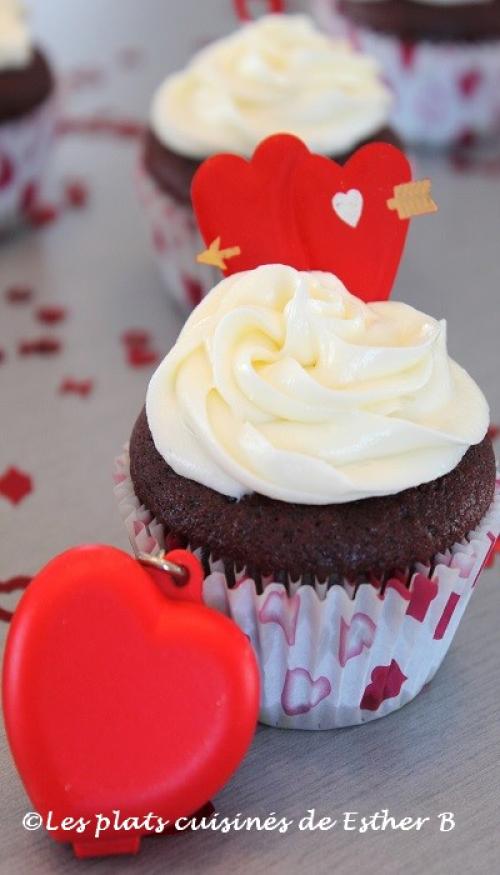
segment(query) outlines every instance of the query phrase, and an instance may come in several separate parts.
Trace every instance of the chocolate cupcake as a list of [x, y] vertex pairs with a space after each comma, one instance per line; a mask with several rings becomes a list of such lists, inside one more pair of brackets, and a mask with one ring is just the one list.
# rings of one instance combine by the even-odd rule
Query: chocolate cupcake
[[35, 202], [40, 181], [54, 135], [56, 118], [54, 92], [54, 79], [48, 62], [41, 50], [33, 45], [20, 3], [15, 0], [0, 0], [0, 232], [21, 217], [28, 215]]
[[219, 283], [190, 316], [176, 344], [151, 378], [145, 405], [133, 430], [129, 452], [119, 459], [116, 492], [135, 549], [152, 552], [179, 544], [199, 554], [205, 566], [205, 601], [232, 617], [250, 638], [260, 660], [262, 676], [262, 722], [286, 727], [329, 728], [359, 723], [390, 713], [412, 699], [434, 674], [443, 659], [500, 526], [499, 502], [495, 498], [495, 464], [488, 429], [488, 405], [473, 379], [447, 355], [445, 325], [399, 302], [381, 301], [367, 304], [350, 294], [338, 278], [329, 273], [300, 271], [285, 265], [267, 265], [231, 276]]
[[210, 45], [197, 54], [185, 70], [168, 77], [157, 90], [152, 103], [149, 128], [145, 138], [139, 177], [140, 194], [146, 210], [154, 246], [168, 290], [184, 306], [196, 304], [216, 280], [216, 275], [205, 266], [194, 264], [201, 245], [190, 203], [190, 188], [193, 177], [202, 160], [218, 152], [230, 152], [249, 157], [262, 139], [276, 132], [296, 133], [315, 151], [342, 162], [359, 146], [370, 141], [396, 142], [397, 137], [387, 124], [392, 105], [392, 94], [381, 81], [375, 62], [353, 51], [346, 41], [333, 41], [315, 29], [311, 21], [303, 16], [270, 15], [245, 25], [235, 33]]
[[402, 138], [412, 143], [443, 147], [498, 132], [500, 125], [500, 98], [498, 88], [500, 77], [500, 0], [468, 0], [450, 3], [445, 0], [312, 0], [313, 7], [321, 24], [333, 33], [344, 33], [351, 38], [352, 43], [378, 60], [396, 96], [393, 124]]

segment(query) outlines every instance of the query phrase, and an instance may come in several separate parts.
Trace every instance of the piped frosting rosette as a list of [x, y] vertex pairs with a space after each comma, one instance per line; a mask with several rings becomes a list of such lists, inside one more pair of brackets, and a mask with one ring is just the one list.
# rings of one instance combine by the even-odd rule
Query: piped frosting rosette
[[156, 448], [175, 472], [236, 499], [251, 491], [282, 501], [310, 504], [338, 503], [399, 492], [446, 474], [456, 466], [470, 445], [481, 442], [488, 427], [488, 406], [481, 391], [467, 373], [447, 356], [446, 325], [402, 303], [389, 301], [367, 304], [349, 293], [335, 275], [319, 272], [302, 272], [283, 265], [266, 265], [224, 279], [189, 317], [177, 341], [151, 379], [146, 400], [147, 417]]

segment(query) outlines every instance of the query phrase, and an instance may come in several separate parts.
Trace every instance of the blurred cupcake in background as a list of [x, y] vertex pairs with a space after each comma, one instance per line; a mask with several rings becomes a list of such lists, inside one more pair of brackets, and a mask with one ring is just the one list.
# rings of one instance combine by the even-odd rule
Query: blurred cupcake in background
[[44, 169], [54, 134], [56, 117], [54, 92], [55, 88], [54, 79], [49, 63], [40, 49], [33, 44], [23, 6], [18, 0], [0, 0], [0, 233], [28, 213], [35, 202], [42, 173]]
[[203, 248], [190, 203], [190, 187], [195, 171], [204, 159], [217, 152], [232, 152], [249, 158], [261, 139], [278, 131], [299, 135], [314, 152], [343, 161], [363, 143], [373, 141], [397, 142], [397, 138], [387, 122], [392, 108], [392, 95], [381, 80], [376, 62], [352, 50], [347, 41], [334, 41], [322, 34], [306, 16], [269, 15], [245, 25], [233, 34], [210, 45], [197, 54], [184, 70], [168, 77], [154, 95], [139, 171], [139, 187], [163, 277], [170, 293], [183, 307], [195, 305], [216, 282], [217, 276], [213, 269], [195, 263], [196, 254]]
[[497, 132], [500, 128], [500, 0], [395, 0], [312, 0], [312, 6], [320, 23], [332, 34], [349, 36], [353, 45], [375, 57], [383, 69], [386, 79], [393, 89], [396, 99], [392, 121], [399, 134], [408, 142], [436, 147], [445, 147]]

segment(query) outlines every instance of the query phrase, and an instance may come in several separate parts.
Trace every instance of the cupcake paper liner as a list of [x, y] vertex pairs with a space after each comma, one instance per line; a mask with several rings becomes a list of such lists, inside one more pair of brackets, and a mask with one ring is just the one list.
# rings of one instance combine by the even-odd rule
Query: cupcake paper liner
[[383, 34], [353, 24], [337, 12], [334, 0], [314, 0], [316, 16], [325, 28], [337, 36], [347, 36], [356, 48], [376, 58], [381, 66], [384, 77], [393, 90], [396, 98], [392, 121], [393, 125], [402, 138], [411, 143], [441, 147], [453, 145], [473, 135], [487, 135], [500, 128], [500, 40], [460, 42], [403, 41], [396, 36]]
[[55, 135], [57, 119], [57, 99], [52, 95], [41, 105], [29, 113], [17, 119], [0, 123], [0, 233], [23, 219], [36, 200], [37, 195]]
[[[500, 532], [500, 484], [498, 480], [493, 503], [477, 528], [445, 553], [436, 555], [430, 565], [417, 565], [411, 572], [401, 573], [381, 584], [372, 579], [354, 585], [348, 581], [330, 588], [316, 580], [311, 586], [291, 581], [286, 585], [267, 579], [262, 582], [262, 591], [244, 571], [234, 571], [235, 584], [230, 587], [223, 562], [209, 560], [209, 573], [204, 577], [204, 603], [233, 619], [252, 642], [261, 670], [261, 722], [275, 727], [307, 729], [329, 729], [363, 723], [387, 715], [412, 700], [433, 677], [444, 658], [482, 570]], [[134, 550], [155, 554], [170, 547], [164, 528], [138, 500], [130, 476], [127, 448], [115, 463], [115, 495]], [[201, 558], [201, 550], [192, 551]]]
[[137, 185], [139, 197], [144, 209], [154, 251], [167, 292], [185, 312], [195, 306], [202, 298], [222, 277], [219, 270], [196, 263], [196, 255], [206, 248], [198, 230], [193, 210], [189, 203], [181, 203], [161, 190], [144, 168], [141, 161], [137, 169]]

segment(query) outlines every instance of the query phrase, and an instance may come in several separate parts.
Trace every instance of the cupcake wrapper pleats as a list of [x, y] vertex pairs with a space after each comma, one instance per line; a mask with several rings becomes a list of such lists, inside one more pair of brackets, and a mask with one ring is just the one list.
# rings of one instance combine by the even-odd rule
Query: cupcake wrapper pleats
[[323, 27], [336, 36], [347, 36], [356, 48], [374, 57], [380, 64], [383, 75], [395, 94], [395, 104], [392, 120], [393, 125], [403, 139], [411, 143], [442, 147], [460, 143], [475, 135], [486, 135], [500, 128], [500, 40], [460, 42], [403, 41], [396, 36], [379, 33], [353, 24], [337, 12], [335, 0], [313, 0], [315, 15]]
[[57, 109], [57, 97], [52, 96], [37, 108], [24, 116], [0, 124], [0, 232], [22, 221], [36, 201], [42, 177], [54, 139], [58, 114]]
[[[445, 554], [435, 556], [430, 566], [418, 566], [379, 585], [375, 581], [331, 586], [315, 582], [312, 586], [290, 581], [287, 586], [266, 579], [262, 591], [244, 571], [234, 571], [235, 584], [231, 586], [222, 561], [210, 562], [204, 585], [204, 602], [233, 619], [252, 642], [261, 670], [261, 722], [274, 726], [307, 729], [329, 729], [363, 723], [386, 715], [412, 700], [433, 677], [446, 654], [485, 563], [500, 532], [500, 484], [497, 484], [495, 499], [479, 526], [461, 543], [454, 544]], [[165, 529], [137, 499], [130, 476], [128, 450], [115, 461], [115, 493], [134, 551], [157, 553], [167, 546]]]

